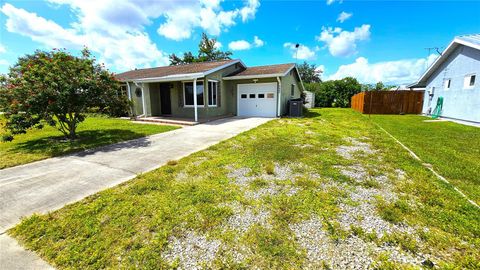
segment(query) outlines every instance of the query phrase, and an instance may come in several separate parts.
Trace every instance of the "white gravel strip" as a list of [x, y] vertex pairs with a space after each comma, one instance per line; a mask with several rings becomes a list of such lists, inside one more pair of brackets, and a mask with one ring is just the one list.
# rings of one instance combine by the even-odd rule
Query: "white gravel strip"
[[178, 259], [179, 265], [178, 269], [203, 269], [203, 265], [207, 265], [214, 260], [217, 252], [221, 244], [221, 240], [208, 240], [205, 236], [199, 235], [192, 231], [187, 231], [182, 237], [171, 237], [169, 240], [169, 245], [167, 251], [162, 255], [169, 263], [173, 263]]

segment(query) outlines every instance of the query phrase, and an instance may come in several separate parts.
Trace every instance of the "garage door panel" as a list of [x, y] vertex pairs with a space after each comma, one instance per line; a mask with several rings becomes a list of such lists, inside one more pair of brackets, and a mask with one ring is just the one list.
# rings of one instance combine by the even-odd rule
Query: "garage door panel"
[[238, 84], [238, 110], [237, 114], [240, 116], [248, 116], [271, 117], [276, 117], [276, 83], [260, 83], [258, 84]]

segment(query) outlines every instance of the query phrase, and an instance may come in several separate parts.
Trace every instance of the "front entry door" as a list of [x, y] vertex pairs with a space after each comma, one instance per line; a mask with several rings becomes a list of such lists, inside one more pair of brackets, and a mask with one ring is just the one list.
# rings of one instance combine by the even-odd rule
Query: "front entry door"
[[170, 115], [171, 113], [171, 106], [170, 89], [170, 85], [166, 83], [162, 83], [161, 85], [160, 83], [160, 90], [161, 110], [161, 114], [164, 115]]

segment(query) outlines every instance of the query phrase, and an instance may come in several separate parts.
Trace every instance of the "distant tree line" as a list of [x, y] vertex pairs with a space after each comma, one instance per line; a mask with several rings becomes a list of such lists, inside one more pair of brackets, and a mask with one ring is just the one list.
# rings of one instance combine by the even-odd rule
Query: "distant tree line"
[[305, 62], [297, 66], [306, 90], [315, 94], [315, 107], [350, 107], [351, 97], [356, 94], [363, 91], [382, 91], [390, 89], [395, 86], [385, 85], [381, 82], [377, 82], [376, 84], [360, 84], [356, 78], [348, 77], [338, 80], [322, 81], [320, 76], [321, 72], [318, 71], [318, 67], [314, 64], [309, 64]]

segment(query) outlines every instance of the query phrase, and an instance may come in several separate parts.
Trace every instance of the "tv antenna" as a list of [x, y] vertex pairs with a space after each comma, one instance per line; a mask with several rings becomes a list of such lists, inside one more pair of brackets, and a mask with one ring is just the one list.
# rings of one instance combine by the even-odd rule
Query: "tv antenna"
[[440, 56], [442, 56], [442, 52], [439, 50], [443, 48], [444, 47], [428, 47], [423, 49], [428, 50], [427, 61], [427, 69], [430, 66], [429, 59], [428, 59], [431, 54], [431, 53], [434, 49], [436, 53]]

